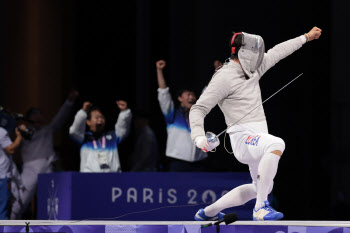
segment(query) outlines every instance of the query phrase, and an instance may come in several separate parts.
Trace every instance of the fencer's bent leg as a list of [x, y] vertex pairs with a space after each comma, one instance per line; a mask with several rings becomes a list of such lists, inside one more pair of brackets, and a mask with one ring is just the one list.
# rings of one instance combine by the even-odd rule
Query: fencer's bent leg
[[[255, 163], [252, 161], [251, 165], [249, 165], [252, 178], [253, 178], [253, 183], [251, 184], [242, 185], [233, 189], [218, 200], [214, 203], [206, 207], [204, 210], [206, 216], [214, 216], [218, 214], [221, 210], [232, 207], [241, 205], [256, 197], [256, 179], [254, 182], [254, 177], [256, 178], [258, 163]], [[243, 134], [230, 134], [231, 145], [234, 152], [234, 154], [237, 159], [243, 157], [245, 153], [246, 149], [239, 150], [243, 140], [244, 136]]]
[[284, 150], [285, 146], [284, 141], [279, 138], [275, 138], [273, 144], [267, 148], [267, 150], [264, 154], [259, 164], [258, 170], [257, 187], [257, 199], [255, 207], [256, 210], [260, 208], [265, 205], [264, 203], [267, 199], [268, 194], [270, 189], [272, 189], [273, 185], [273, 180], [277, 172], [279, 160]]
[[257, 181], [256, 179], [258, 171], [258, 163], [254, 164], [249, 165], [249, 169], [251, 177], [253, 182], [249, 184], [242, 185], [233, 189], [211, 205], [205, 208], [204, 211], [207, 216], [214, 216], [218, 213], [224, 209], [242, 205], [251, 200], [255, 198], [256, 198], [257, 192], [256, 194], [257, 188]]
[[205, 215], [210, 216], [214, 216], [224, 209], [241, 205], [245, 204], [245, 203], [254, 198], [256, 198], [256, 194], [254, 184], [245, 184], [233, 189], [218, 200], [216, 202], [209, 206], [204, 209]]
[[[260, 164], [263, 156], [267, 151], [282, 154], [284, 148], [284, 144], [283, 140], [268, 134], [259, 134], [254, 136], [259, 136], [259, 141], [257, 140], [253, 143], [247, 143], [246, 139], [252, 132], [247, 133], [235, 134], [230, 134], [231, 144], [233, 148], [235, 156], [240, 162], [249, 164], [250, 172], [254, 183], [240, 186], [232, 190], [217, 201], [204, 209], [206, 216], [214, 216], [224, 209], [237, 206], [244, 204], [250, 200], [257, 197], [257, 193], [261, 192], [260, 198], [266, 196], [265, 200], [267, 200], [267, 195], [272, 191], [273, 185], [273, 179], [277, 171], [278, 161], [274, 167], [273, 164], [275, 162], [270, 162], [269, 155], [264, 159], [263, 164], [272, 164], [272, 171]], [[259, 168], [264, 170], [263, 174], [265, 182], [259, 182], [262, 180], [258, 180]], [[270, 153], [274, 156], [280, 158], [276, 154]]]

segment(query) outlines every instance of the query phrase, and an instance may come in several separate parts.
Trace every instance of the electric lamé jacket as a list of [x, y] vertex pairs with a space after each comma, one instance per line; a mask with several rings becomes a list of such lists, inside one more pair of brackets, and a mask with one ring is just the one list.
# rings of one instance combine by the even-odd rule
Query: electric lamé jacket
[[[196, 103], [191, 109], [189, 117], [190, 121], [192, 141], [194, 141], [199, 136], [205, 136], [204, 125], [204, 118], [210, 111], [214, 107], [218, 104], [224, 115], [227, 126], [240, 120], [238, 124], [251, 124], [258, 125], [261, 123], [266, 126], [262, 127], [267, 129], [266, 119], [262, 103], [261, 92], [259, 84], [260, 79], [266, 71], [272, 67], [278, 62], [302, 47], [305, 42], [304, 35], [296, 38], [286, 41], [277, 45], [264, 54], [263, 62], [256, 71], [251, 72], [249, 68], [250, 59], [249, 54], [242, 53], [239, 64], [231, 60], [215, 73], [208, 86]], [[260, 106], [246, 116], [246, 114], [259, 105]]]

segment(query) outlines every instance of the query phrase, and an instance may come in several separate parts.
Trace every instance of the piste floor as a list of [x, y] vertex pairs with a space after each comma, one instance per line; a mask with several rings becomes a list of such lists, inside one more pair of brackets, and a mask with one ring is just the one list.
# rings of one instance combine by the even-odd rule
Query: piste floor
[[[211, 222], [179, 221], [174, 222], [168, 221], [83, 221], [58, 221], [28, 220], [12, 221], [0, 221], [0, 233], [4, 232], [56, 232], [79, 233], [93, 232], [94, 233], [110, 233], [114, 232], [123, 233], [216, 233], [218, 229], [214, 226], [201, 228], [201, 225]], [[280, 221], [268, 222], [238, 221], [229, 225], [220, 225], [220, 233], [306, 233], [350, 233], [350, 222], [344, 221]], [[26, 230], [26, 225], [29, 221], [29, 226]]]

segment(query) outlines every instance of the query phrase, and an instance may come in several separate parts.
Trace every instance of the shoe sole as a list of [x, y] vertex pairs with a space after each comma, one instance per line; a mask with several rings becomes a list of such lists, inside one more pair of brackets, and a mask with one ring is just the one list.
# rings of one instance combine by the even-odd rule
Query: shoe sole
[[254, 217], [253, 216], [253, 221], [276, 221], [281, 219], [285, 216], [282, 214], [277, 216], [279, 217], [275, 219], [263, 220], [259, 220]]
[[204, 219], [199, 216], [196, 214], [194, 218], [196, 221], [215, 221], [219, 220], [218, 217], [208, 218], [210, 219]]
[[202, 219], [203, 218], [197, 217], [197, 213], [194, 218], [196, 221], [206, 221]]

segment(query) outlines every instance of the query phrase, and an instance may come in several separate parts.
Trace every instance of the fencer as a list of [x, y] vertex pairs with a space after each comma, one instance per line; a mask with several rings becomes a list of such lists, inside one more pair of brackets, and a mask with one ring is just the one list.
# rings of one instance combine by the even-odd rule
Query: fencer
[[[251, 184], [246, 184], [233, 189], [214, 203], [198, 211], [195, 216], [196, 221], [203, 221], [223, 219], [224, 214], [219, 211], [244, 204], [250, 200], [256, 198], [256, 202], [253, 212], [253, 220], [259, 221], [270, 220], [278, 220], [284, 217], [282, 213], [273, 209], [267, 200], [268, 194], [272, 191], [274, 178], [277, 172], [278, 164], [285, 147], [285, 142], [280, 138], [269, 134], [263, 107], [259, 82], [260, 78], [272, 67], [278, 62], [300, 48], [307, 42], [317, 39], [321, 36], [322, 29], [314, 27], [307, 33], [279, 44], [265, 53], [264, 39], [260, 36], [243, 32], [235, 33], [231, 41], [231, 56], [228, 62], [221, 67], [214, 75], [207, 88], [190, 111], [191, 136], [196, 146], [204, 150], [208, 149], [209, 144], [204, 129], [204, 118], [217, 103], [224, 115], [226, 124], [230, 127], [226, 130], [229, 135], [233, 152], [238, 161], [249, 166], [250, 174], [253, 181]], [[246, 116], [249, 111], [260, 104], [260, 106]], [[229, 126], [243, 117], [238, 124]]]

